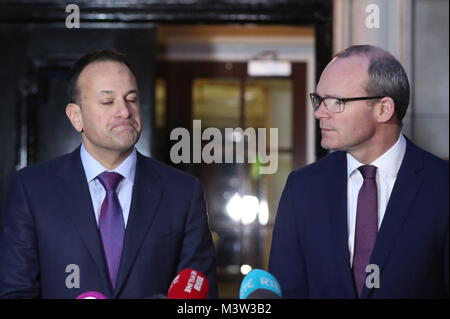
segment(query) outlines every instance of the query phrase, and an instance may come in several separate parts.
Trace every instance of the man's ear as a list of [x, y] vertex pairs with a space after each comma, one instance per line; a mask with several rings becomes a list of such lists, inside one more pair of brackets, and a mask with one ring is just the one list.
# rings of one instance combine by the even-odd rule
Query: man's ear
[[386, 123], [390, 121], [395, 119], [395, 104], [394, 100], [390, 97], [384, 97], [380, 99], [380, 100], [377, 104], [377, 118], [378, 122], [382, 123]]
[[66, 108], [66, 114], [76, 131], [81, 132], [83, 131], [83, 125], [81, 113], [81, 107], [77, 104], [73, 103], [69, 103]]

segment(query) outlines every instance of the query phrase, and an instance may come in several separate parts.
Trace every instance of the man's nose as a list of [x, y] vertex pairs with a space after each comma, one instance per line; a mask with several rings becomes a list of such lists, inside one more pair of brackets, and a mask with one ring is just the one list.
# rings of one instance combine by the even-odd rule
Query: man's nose
[[319, 107], [318, 109], [314, 111], [314, 116], [316, 119], [325, 118], [323, 117], [328, 117], [330, 116], [329, 112], [326, 108], [323, 102], [319, 105]]
[[119, 108], [117, 112], [118, 115], [123, 118], [127, 118], [129, 117], [131, 113], [129, 108], [131, 107], [126, 100], [123, 100], [119, 103], [118, 108]]

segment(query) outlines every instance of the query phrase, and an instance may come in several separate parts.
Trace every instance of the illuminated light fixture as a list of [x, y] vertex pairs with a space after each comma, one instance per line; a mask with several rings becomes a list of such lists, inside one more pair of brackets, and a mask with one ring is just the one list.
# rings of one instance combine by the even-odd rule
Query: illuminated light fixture
[[241, 265], [240, 270], [240, 271], [243, 275], [247, 275], [252, 269], [253, 268], [249, 265], [245, 264], [243, 265]]
[[250, 195], [246, 195], [242, 197], [237, 193], [235, 193], [228, 202], [226, 206], [226, 211], [232, 220], [237, 221], [241, 221], [245, 225], [253, 223], [258, 216], [260, 225], [266, 225], [268, 221], [268, 206], [266, 201], [259, 201], [257, 197]]
[[242, 200], [238, 193], [235, 193], [232, 197], [228, 202], [226, 208], [226, 210], [229, 216], [235, 221], [239, 221], [241, 218], [241, 208], [240, 210], [241, 200]]
[[259, 206], [259, 201], [257, 197], [249, 195], [245, 195], [247, 196], [242, 197], [241, 204], [241, 219], [242, 223], [246, 225], [251, 223], [256, 220], [257, 214], [258, 216]]
[[259, 208], [258, 218], [260, 225], [267, 225], [269, 217], [269, 211], [268, 204], [266, 200], [262, 200], [260, 203]]
[[277, 54], [272, 51], [263, 51], [250, 60], [247, 64], [247, 74], [254, 77], [261, 76], [284, 76], [282, 77], [290, 76], [292, 72], [292, 64], [288, 61], [282, 60], [278, 60]]

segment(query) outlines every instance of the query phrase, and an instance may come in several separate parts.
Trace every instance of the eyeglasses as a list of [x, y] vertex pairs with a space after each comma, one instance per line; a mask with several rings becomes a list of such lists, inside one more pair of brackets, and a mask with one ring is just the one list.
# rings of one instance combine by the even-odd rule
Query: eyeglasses
[[383, 96], [360, 97], [345, 98], [329, 97], [323, 97], [315, 93], [309, 93], [310, 97], [314, 111], [317, 111], [322, 103], [323, 101], [324, 106], [329, 112], [336, 113], [340, 113], [344, 111], [344, 106], [346, 102], [356, 101], [360, 100], [364, 100], [379, 99], [385, 97]]

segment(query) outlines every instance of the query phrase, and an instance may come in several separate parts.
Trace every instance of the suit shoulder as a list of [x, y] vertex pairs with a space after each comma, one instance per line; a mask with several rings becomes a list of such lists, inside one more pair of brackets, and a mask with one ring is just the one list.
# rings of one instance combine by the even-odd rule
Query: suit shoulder
[[448, 186], [449, 166], [448, 160], [446, 161], [425, 150], [421, 149], [422, 153], [423, 151], [424, 166], [426, 174], [430, 176], [433, 180], [437, 181], [441, 181]]
[[431, 167], [435, 170], [440, 171], [443, 173], [448, 173], [449, 168], [449, 164], [448, 161], [442, 159], [427, 151], [423, 150], [425, 162], [427, 166]]
[[325, 169], [338, 162], [342, 160], [346, 161], [345, 152], [337, 151], [329, 154], [315, 162], [307, 165], [299, 169], [295, 170], [290, 174], [290, 178], [297, 179], [309, 178], [313, 178], [317, 176], [317, 174], [322, 174]]
[[188, 184], [192, 185], [192, 183], [200, 181], [197, 178], [181, 170], [159, 161], [148, 157], [141, 154], [141, 158], [145, 164], [149, 167], [160, 177], [164, 180], [172, 183], [183, 184]]
[[425, 168], [428, 169], [440, 171], [443, 173], [448, 171], [449, 166], [447, 161], [440, 158], [428, 151], [424, 149], [408, 139], [407, 138], [407, 143], [406, 154], [410, 154], [410, 156], [418, 157], [416, 156], [422, 157]]
[[27, 179], [42, 178], [48, 179], [49, 177], [53, 175], [62, 164], [64, 162], [73, 154], [69, 153], [64, 155], [63, 155], [47, 161], [36, 163], [31, 164], [19, 170], [15, 174], [16, 176], [20, 176]]

